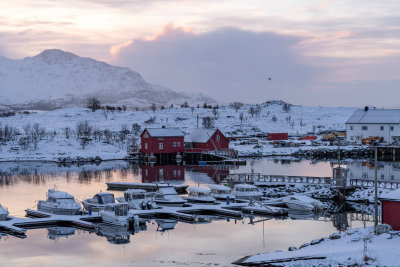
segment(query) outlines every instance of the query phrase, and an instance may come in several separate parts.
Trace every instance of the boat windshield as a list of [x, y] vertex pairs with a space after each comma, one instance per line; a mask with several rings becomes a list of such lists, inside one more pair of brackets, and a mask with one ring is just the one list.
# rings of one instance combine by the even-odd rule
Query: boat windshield
[[102, 195], [98, 195], [98, 202], [99, 204], [103, 204], [114, 203], [115, 202], [114, 195], [112, 194], [104, 194]]

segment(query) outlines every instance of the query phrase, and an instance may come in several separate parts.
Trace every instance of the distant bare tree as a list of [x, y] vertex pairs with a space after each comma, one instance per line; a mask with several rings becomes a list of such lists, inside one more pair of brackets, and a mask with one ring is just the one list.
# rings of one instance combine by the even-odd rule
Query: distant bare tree
[[82, 122], [78, 122], [78, 123], [76, 126], [76, 135], [77, 139], [82, 138], [80, 137], [85, 137], [90, 138], [90, 137], [92, 134], [93, 127], [90, 125], [89, 125], [88, 121], [80, 121]]
[[276, 123], [278, 119], [277, 118], [274, 114], [271, 119], [272, 121], [272, 122]]
[[156, 103], [152, 103], [151, 107], [150, 107], [153, 112], [156, 113], [154, 112], [158, 109], [157, 108], [155, 104]]
[[192, 107], [191, 108], [192, 116], [194, 112], [194, 109], [196, 108]]
[[254, 109], [254, 113], [257, 117], [260, 116], [261, 112], [261, 106], [257, 105], [256, 106]]
[[31, 128], [31, 125], [28, 123], [22, 127], [24, 131], [26, 136], [28, 136], [30, 132]]
[[243, 122], [244, 116], [243, 112], [242, 111], [239, 115], [239, 118], [241, 122]]
[[132, 129], [132, 133], [136, 136], [138, 135], [141, 129], [141, 126], [139, 124], [135, 123], [133, 123], [131, 129]]
[[300, 120], [299, 126], [300, 125], [302, 131], [303, 126], [305, 126], [305, 122], [304, 124], [302, 117]]
[[109, 129], [105, 129], [103, 132], [104, 140], [105, 143], [110, 143], [110, 142], [112, 138], [112, 133]]
[[238, 111], [243, 105], [243, 103], [239, 102], [234, 102], [229, 105], [236, 111], [234, 112], [238, 112]]
[[203, 128], [210, 129], [214, 127], [215, 120], [211, 117], [207, 116], [208, 117], [203, 117], [202, 120], [202, 124]]
[[24, 150], [28, 150], [27, 149], [30, 143], [30, 141], [29, 137], [25, 136], [21, 137], [20, 137], [18, 141], [18, 145]]
[[292, 131], [294, 128], [295, 123], [293, 119], [290, 124]]
[[92, 98], [88, 98], [87, 103], [87, 108], [91, 109], [93, 113], [95, 110], [96, 112], [96, 110], [101, 108], [101, 105], [99, 100], [95, 97], [90, 97]]
[[125, 113], [127, 109], [127, 106], [125, 105], [123, 105], [122, 108]]
[[108, 117], [110, 110], [106, 108], [103, 108], [102, 111], [102, 113], [106, 120], [108, 119]]
[[148, 120], [144, 121], [144, 124], [149, 125], [156, 123], [155, 122], [156, 117], [150, 117]]
[[282, 106], [282, 110], [285, 112], [289, 112], [291, 108], [291, 105], [286, 103]]
[[213, 108], [212, 111], [214, 118], [215, 119], [217, 119], [219, 114], [217, 108]]
[[255, 114], [255, 112], [256, 112], [254, 107], [252, 106], [251, 106], [248, 111], [251, 115], [253, 118]]
[[70, 136], [72, 131], [70, 127], [65, 127], [64, 126], [63, 131], [65, 135], [66, 139], [69, 139]]

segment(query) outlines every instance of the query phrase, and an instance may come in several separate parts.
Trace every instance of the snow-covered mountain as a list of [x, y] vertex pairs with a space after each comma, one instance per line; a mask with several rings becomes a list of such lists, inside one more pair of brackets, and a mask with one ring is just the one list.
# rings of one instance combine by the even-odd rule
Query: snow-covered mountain
[[129, 107], [149, 107], [153, 102], [158, 106], [181, 103], [185, 101], [189, 103], [216, 102], [205, 95], [178, 93], [162, 86], [150, 84], [143, 79], [140, 74], [128, 68], [113, 66], [103, 62], [77, 56], [71, 53], [56, 49], [44, 50], [37, 56], [14, 60], [0, 57], [0, 106], [18, 109], [51, 109], [65, 107], [85, 105], [88, 97], [96, 96], [103, 104], [114, 105], [125, 105]]

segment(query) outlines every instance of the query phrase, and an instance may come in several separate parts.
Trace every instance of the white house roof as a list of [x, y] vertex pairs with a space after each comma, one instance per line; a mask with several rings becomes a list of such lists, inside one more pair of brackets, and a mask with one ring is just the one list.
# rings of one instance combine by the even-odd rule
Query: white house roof
[[380, 194], [382, 195], [378, 198], [388, 200], [400, 201], [400, 189], [395, 189], [397, 190], [389, 191], [391, 192]]
[[361, 110], [356, 110], [352, 115], [347, 121], [346, 124], [382, 124], [386, 123], [393, 124], [399, 124], [400, 122], [400, 109], [370, 109], [366, 111], [363, 109], [359, 109]]
[[178, 128], [146, 128], [146, 129], [150, 135], [150, 136], [155, 137], [183, 137], [184, 135], [184, 133]]
[[208, 129], [201, 128], [197, 129], [194, 129], [186, 139], [185, 141], [187, 142], [202, 143], [206, 143], [217, 130], [218, 129]]

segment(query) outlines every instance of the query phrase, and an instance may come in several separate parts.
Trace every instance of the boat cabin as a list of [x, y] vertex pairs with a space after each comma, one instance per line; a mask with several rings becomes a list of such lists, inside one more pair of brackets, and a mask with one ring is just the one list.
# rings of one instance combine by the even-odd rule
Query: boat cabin
[[109, 203], [111, 204], [107, 204], [104, 210], [108, 212], [114, 213], [117, 216], [127, 216], [129, 207], [130, 206], [126, 203]]
[[114, 194], [105, 192], [100, 192], [102, 193], [97, 193], [94, 198], [95, 198], [97, 199], [97, 203], [103, 205], [110, 203], [115, 203]]

